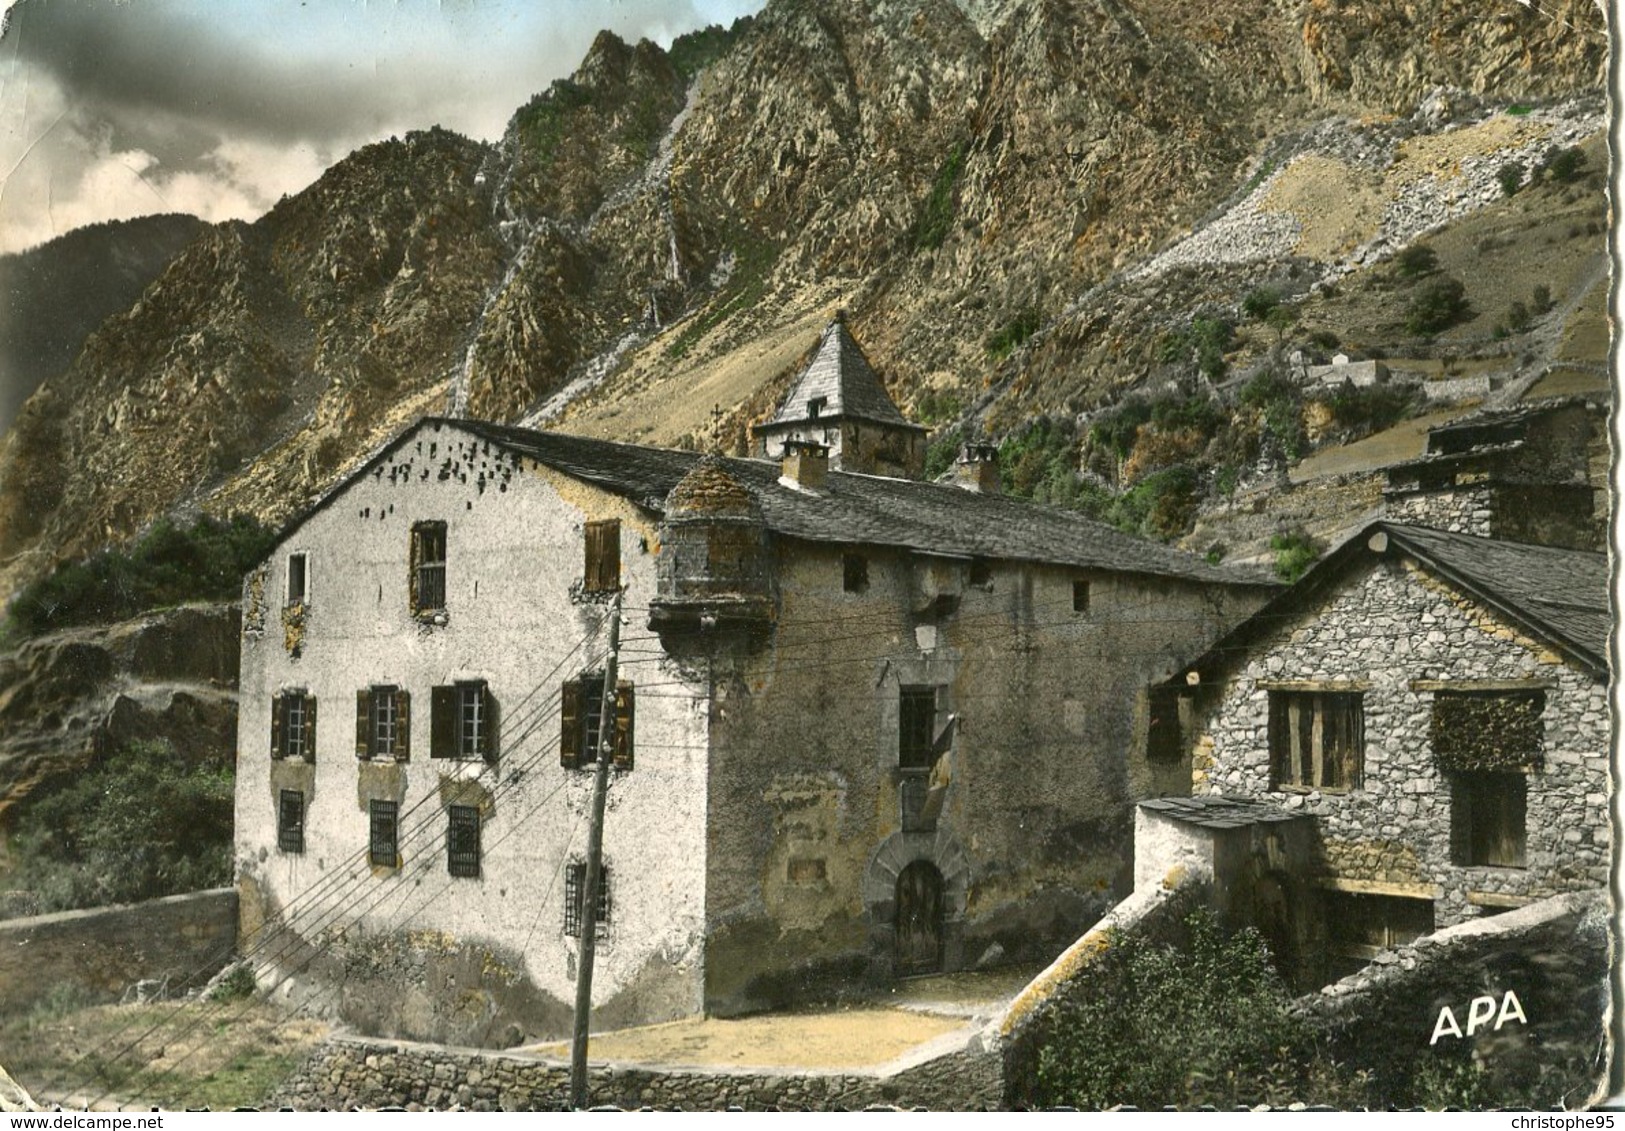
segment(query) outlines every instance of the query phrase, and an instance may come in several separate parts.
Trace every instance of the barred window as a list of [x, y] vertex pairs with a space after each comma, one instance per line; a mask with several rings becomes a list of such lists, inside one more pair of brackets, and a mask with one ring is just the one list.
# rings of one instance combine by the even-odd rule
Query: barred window
[[411, 532], [411, 577], [410, 608], [415, 615], [445, 610], [446, 599], [447, 527], [444, 521], [415, 523]]
[[454, 877], [479, 878], [481, 871], [481, 820], [479, 808], [471, 806], [454, 805], [449, 807], [449, 818], [447, 844], [449, 874]]
[[304, 852], [305, 797], [303, 791], [284, 789], [279, 793], [278, 816], [278, 847], [281, 852], [297, 854]]
[[[573, 862], [568, 865], [566, 873], [564, 916], [564, 934], [569, 937], [580, 937], [582, 928], [582, 917], [586, 883], [586, 862]], [[610, 894], [610, 875], [608, 864], [601, 864], [596, 906], [597, 912], [595, 918], [598, 924], [609, 923]]]
[[1360, 788], [1363, 772], [1363, 694], [1358, 692], [1282, 691], [1269, 691], [1269, 734], [1273, 788], [1318, 789], [1339, 791]]
[[392, 801], [372, 800], [369, 807], [370, 823], [369, 848], [369, 858], [372, 865], [384, 867], [398, 866], [398, 803]]

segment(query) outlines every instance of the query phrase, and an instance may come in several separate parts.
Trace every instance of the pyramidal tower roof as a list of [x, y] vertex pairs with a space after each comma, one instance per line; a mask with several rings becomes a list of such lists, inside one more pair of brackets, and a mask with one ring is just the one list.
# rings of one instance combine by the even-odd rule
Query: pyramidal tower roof
[[874, 369], [846, 327], [844, 312], [838, 311], [825, 332], [810, 363], [802, 372], [769, 426], [802, 422], [812, 419], [839, 417], [857, 418], [884, 423], [910, 425], [885, 389]]

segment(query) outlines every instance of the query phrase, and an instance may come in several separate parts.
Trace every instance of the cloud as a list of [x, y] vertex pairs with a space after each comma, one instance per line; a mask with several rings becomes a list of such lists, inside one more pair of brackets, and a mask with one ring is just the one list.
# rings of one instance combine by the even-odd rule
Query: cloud
[[646, 37], [665, 43], [682, 31], [758, 8], [761, 0], [558, 0], [312, 0], [297, 7], [271, 0], [144, 0], [140, 4], [82, 0], [19, 0], [8, 12], [0, 62], [0, 252], [18, 250], [85, 223], [165, 211], [188, 211], [209, 220], [256, 216], [282, 195], [303, 188], [334, 160], [368, 141], [438, 124], [475, 137], [496, 138], [515, 108], [576, 65], [602, 25], [630, 40]]

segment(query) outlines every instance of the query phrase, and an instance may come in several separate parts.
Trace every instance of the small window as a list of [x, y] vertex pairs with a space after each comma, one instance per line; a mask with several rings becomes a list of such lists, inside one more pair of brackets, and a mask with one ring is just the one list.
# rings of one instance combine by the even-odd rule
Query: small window
[[424, 614], [444, 611], [446, 603], [447, 526], [444, 521], [415, 523], [411, 533], [411, 609], [414, 614]]
[[[605, 676], [602, 672], [586, 673], [564, 684], [561, 690], [561, 766], [575, 768], [596, 763], [603, 740], [602, 722]], [[635, 690], [631, 681], [617, 681], [614, 699], [613, 733], [611, 737], [613, 765], [617, 770], [632, 770], [634, 763]]]
[[430, 754], [431, 758], [494, 759], [497, 754], [498, 719], [496, 702], [485, 681], [463, 681], [452, 685], [433, 687], [431, 694], [431, 741]]
[[1272, 772], [1272, 788], [1285, 788], [1340, 791], [1360, 788], [1363, 772], [1363, 694], [1346, 692], [1305, 692], [1269, 691], [1269, 736]]
[[933, 686], [902, 686], [899, 695], [899, 766], [904, 769], [930, 769], [934, 761], [933, 752], [937, 696], [937, 689]]
[[473, 806], [453, 805], [449, 807], [447, 846], [448, 873], [453, 877], [479, 878], [481, 871], [481, 818], [479, 809]]
[[316, 699], [302, 691], [288, 691], [278, 695], [272, 699], [271, 756], [280, 759], [295, 758], [313, 762], [315, 757]]
[[[564, 934], [569, 937], [580, 937], [581, 931], [587, 867], [585, 862], [573, 862], [567, 867], [564, 909]], [[610, 918], [610, 871], [608, 865], [601, 863], [596, 905], [596, 923], [607, 924]]]
[[620, 520], [586, 522], [584, 534], [585, 556], [583, 589], [589, 593], [614, 593], [620, 587]]
[[969, 569], [969, 584], [983, 588], [991, 588], [993, 583], [993, 574], [991, 562], [984, 558], [972, 558]]
[[284, 789], [279, 793], [278, 816], [278, 848], [283, 853], [302, 854], [304, 850], [304, 827], [305, 799], [303, 791]]
[[807, 403], [807, 416], [812, 419], [818, 419], [827, 406], [828, 397], [819, 397], [811, 398]]
[[286, 603], [289, 607], [307, 603], [307, 554], [302, 552], [290, 554], [287, 560], [287, 584]]
[[1525, 865], [1527, 795], [1527, 776], [1520, 772], [1464, 772], [1451, 775], [1451, 822], [1453, 855], [1457, 864], [1470, 866], [1521, 867]]
[[862, 593], [868, 588], [868, 564], [865, 556], [854, 553], [847, 553], [842, 555], [843, 581], [843, 591], [850, 593]]
[[409, 759], [410, 709], [410, 695], [405, 690], [391, 686], [375, 686], [357, 692], [356, 737], [356, 753], [359, 758], [404, 761]]
[[382, 867], [396, 867], [398, 863], [398, 803], [392, 801], [372, 800], [369, 806], [370, 825], [369, 846], [369, 860], [372, 865]]
[[1075, 579], [1072, 583], [1072, 609], [1074, 613], [1088, 613], [1090, 605], [1090, 581], [1083, 579]]

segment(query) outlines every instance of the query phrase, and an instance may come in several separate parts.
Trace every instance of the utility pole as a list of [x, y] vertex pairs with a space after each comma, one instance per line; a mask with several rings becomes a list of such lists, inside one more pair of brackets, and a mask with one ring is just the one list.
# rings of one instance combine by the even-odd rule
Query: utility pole
[[581, 929], [571, 1059], [571, 1108], [583, 1111], [587, 1105], [587, 1055], [598, 899], [601, 880], [601, 854], [603, 825], [610, 764], [613, 758], [616, 712], [617, 665], [623, 591], [616, 593], [611, 614], [609, 644], [599, 722], [598, 744], [580, 920]]

